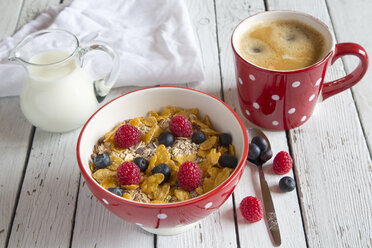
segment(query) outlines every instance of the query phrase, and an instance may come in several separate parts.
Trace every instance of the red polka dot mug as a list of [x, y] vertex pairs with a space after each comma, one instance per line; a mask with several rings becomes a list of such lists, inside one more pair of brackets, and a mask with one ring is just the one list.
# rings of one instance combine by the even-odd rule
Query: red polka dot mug
[[[360, 45], [353, 43], [342, 43], [336, 44], [331, 32], [327, 26], [317, 19], [309, 15], [303, 13], [292, 11], [267, 11], [249, 17], [242, 21], [235, 29], [232, 34], [231, 41], [235, 59], [236, 79], [240, 105], [242, 112], [247, 119], [254, 124], [260, 127], [271, 130], [286, 130], [300, 126], [309, 119], [317, 102], [324, 100], [351, 87], [361, 80], [367, 70], [368, 64], [368, 57], [366, 52]], [[273, 19], [292, 20], [296, 20], [302, 22], [320, 32], [325, 38], [324, 50], [325, 48], [324, 57], [314, 64], [303, 68], [291, 70], [278, 70], [268, 69], [254, 64], [250, 62], [241, 55], [238, 48], [238, 44], [242, 38], [247, 29], [260, 22]], [[358, 57], [360, 62], [353, 72], [342, 78], [329, 82], [324, 82], [324, 78], [328, 67], [334, 63], [339, 58], [345, 55], [354, 55]]]

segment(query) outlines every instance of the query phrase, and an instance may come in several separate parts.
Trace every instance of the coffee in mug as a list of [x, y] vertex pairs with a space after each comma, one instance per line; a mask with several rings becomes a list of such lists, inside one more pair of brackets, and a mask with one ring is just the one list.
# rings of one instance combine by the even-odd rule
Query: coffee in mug
[[[231, 39], [235, 62], [237, 88], [240, 107], [243, 115], [252, 123], [262, 128], [273, 130], [286, 130], [298, 127], [305, 123], [310, 118], [317, 103], [345, 90], [359, 82], [366, 72], [368, 67], [368, 56], [365, 50], [360, 45], [353, 43], [341, 43], [337, 44], [329, 28], [316, 18], [301, 12], [281, 10], [282, 11], [269, 11], [256, 14], [245, 19], [235, 28]], [[350, 74], [330, 82], [323, 82], [329, 66], [344, 55], [353, 55], [359, 58], [359, 64]]]
[[326, 42], [325, 38], [319, 31], [300, 21], [293, 19], [274, 19], [270, 20], [266, 20], [256, 24], [245, 31], [237, 45], [238, 53], [247, 60], [256, 65], [268, 69], [285, 71], [290, 70], [294, 70], [307, 67], [312, 65], [323, 59], [328, 51], [326, 48]]

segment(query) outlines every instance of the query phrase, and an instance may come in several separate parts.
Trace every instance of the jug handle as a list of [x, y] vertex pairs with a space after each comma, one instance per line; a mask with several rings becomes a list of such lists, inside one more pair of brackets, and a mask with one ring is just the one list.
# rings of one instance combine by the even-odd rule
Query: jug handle
[[98, 102], [101, 103], [107, 95], [116, 81], [119, 75], [120, 67], [120, 62], [118, 54], [108, 45], [103, 42], [99, 41], [93, 41], [88, 43], [86, 47], [81, 48], [79, 52], [79, 58], [82, 65], [84, 55], [91, 51], [98, 50], [105, 52], [111, 57], [112, 61], [112, 66], [110, 72], [106, 74], [103, 78], [98, 79], [93, 82], [95, 94]]

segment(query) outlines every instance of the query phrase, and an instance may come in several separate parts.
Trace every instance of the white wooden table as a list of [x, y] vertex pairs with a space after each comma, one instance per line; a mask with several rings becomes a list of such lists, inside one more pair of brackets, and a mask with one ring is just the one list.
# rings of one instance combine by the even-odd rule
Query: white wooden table
[[[264, 221], [249, 225], [243, 219], [238, 208], [240, 202], [245, 196], [252, 195], [261, 198], [257, 168], [247, 166], [241, 181], [230, 199], [217, 211], [205, 219], [191, 231], [175, 236], [168, 237], [152, 235], [143, 231], [136, 226], [123, 221], [109, 212], [92, 196], [80, 174], [75, 157], [75, 148], [79, 130], [65, 134], [50, 134], [33, 127], [25, 120], [20, 110], [18, 97], [0, 98], [0, 247], [209, 247], [273, 247]], [[282, 247], [372, 247], [372, 164], [371, 160], [372, 142], [372, 74], [370, 69], [365, 78], [356, 87], [319, 104], [312, 118], [303, 126], [287, 132], [266, 132], [272, 143], [274, 153], [284, 150], [289, 151], [294, 159], [294, 168], [290, 175], [296, 178], [297, 190], [287, 193], [280, 193], [277, 184], [281, 177], [273, 174], [270, 163], [264, 169], [272, 193], [282, 237]], [[322, 0], [185, 0], [202, 54], [206, 77], [205, 82], [196, 88], [223, 99], [239, 113], [230, 38], [233, 28], [239, 21], [252, 14], [266, 10], [289, 9], [306, 12], [319, 18], [333, 29], [338, 42], [354, 41], [363, 45], [372, 55], [372, 40], [370, 23], [372, 23], [372, 1]], [[59, 4], [61, 0], [0, 0], [0, 39], [6, 37], [53, 4]], [[347, 58], [338, 62], [329, 70], [328, 79], [337, 78], [352, 70], [356, 60]], [[119, 88], [111, 94], [112, 98], [135, 88]]]

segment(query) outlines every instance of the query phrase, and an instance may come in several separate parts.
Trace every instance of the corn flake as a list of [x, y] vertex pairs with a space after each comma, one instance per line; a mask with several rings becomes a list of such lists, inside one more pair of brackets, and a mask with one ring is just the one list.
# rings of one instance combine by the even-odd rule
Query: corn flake
[[164, 179], [164, 175], [160, 173], [157, 173], [146, 178], [140, 186], [143, 192], [148, 194], [153, 193], [156, 191], [159, 185]]
[[133, 126], [138, 127], [141, 123], [141, 119], [143, 118], [139, 117], [136, 117], [138, 118], [135, 118], [131, 120], [130, 120], [128, 124]]
[[228, 148], [229, 154], [230, 154], [234, 156], [235, 156], [235, 149], [233, 145], [231, 144], [230, 143]]
[[106, 189], [111, 188], [112, 188], [120, 186], [120, 184], [117, 179], [116, 175], [110, 175], [112, 176], [108, 176], [103, 179], [102, 180], [100, 184], [102, 184], [100, 185]]
[[111, 162], [109, 166], [106, 168], [111, 170], [113, 171], [116, 171], [119, 166], [124, 162], [124, 160], [117, 156], [113, 154], [110, 155], [110, 160]]
[[156, 154], [150, 159], [148, 167], [146, 170], [146, 174], [149, 175], [150, 175], [152, 170], [155, 166], [155, 164], [157, 160], [157, 156]]
[[162, 130], [157, 124], [155, 125], [145, 134], [141, 137], [142, 141], [146, 142], [145, 143], [145, 144], [149, 144], [152, 140], [158, 137], [162, 131]]
[[224, 167], [223, 169], [219, 171], [217, 175], [215, 177], [214, 184], [214, 188], [218, 186], [226, 180], [231, 174], [233, 170], [232, 168]]
[[193, 161], [193, 163], [196, 159], [196, 154], [188, 154], [190, 155], [182, 156], [177, 156], [172, 159], [178, 163], [178, 165], [182, 165], [184, 162], [189, 161]]
[[163, 145], [159, 145], [156, 149], [155, 155], [157, 156], [156, 165], [160, 164], [161, 163], [167, 163], [170, 159], [170, 155], [168, 151], [164, 145], [162, 144]]
[[202, 143], [200, 145], [200, 150], [209, 150], [214, 146], [216, 145], [217, 140], [217, 136], [212, 136], [210, 137]]
[[121, 196], [124, 198], [129, 200], [133, 200], [131, 195], [129, 193], [125, 193]]
[[124, 188], [128, 190], [133, 190], [138, 188], [140, 186], [138, 185], [123, 185]]
[[155, 116], [151, 116], [144, 118], [142, 122], [145, 125], [149, 127], [153, 127], [156, 123], [157, 125], [157, 120]]
[[184, 201], [192, 198], [191, 197], [191, 196], [189, 192], [182, 189], [175, 189], [174, 191], [174, 195], [176, 196], [179, 201]]
[[100, 183], [107, 177], [115, 176], [116, 178], [116, 171], [113, 171], [106, 168], [102, 169], [100, 169], [96, 171], [92, 174], [92, 177], [99, 183]]
[[170, 185], [169, 183], [165, 183], [162, 185], [158, 186], [154, 193], [154, 197], [152, 197], [156, 200], [160, 201], [164, 201], [166, 197], [169, 193], [170, 189]]
[[204, 122], [207, 126], [208, 127], [212, 129], [212, 125], [210, 119], [208, 115], [205, 115], [204, 118]]

